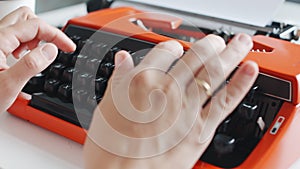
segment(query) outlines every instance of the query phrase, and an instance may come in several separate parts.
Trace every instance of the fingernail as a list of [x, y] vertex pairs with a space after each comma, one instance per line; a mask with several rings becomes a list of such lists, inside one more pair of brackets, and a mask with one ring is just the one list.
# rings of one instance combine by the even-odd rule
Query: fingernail
[[237, 40], [238, 38], [238, 41], [246, 45], [248, 45], [252, 44], [252, 40], [250, 36], [245, 34], [239, 34]]
[[55, 45], [51, 44], [46, 44], [41, 50], [43, 55], [49, 60], [51, 61], [54, 60], [55, 56], [56, 58], [57, 52], [58, 54], [57, 47]]

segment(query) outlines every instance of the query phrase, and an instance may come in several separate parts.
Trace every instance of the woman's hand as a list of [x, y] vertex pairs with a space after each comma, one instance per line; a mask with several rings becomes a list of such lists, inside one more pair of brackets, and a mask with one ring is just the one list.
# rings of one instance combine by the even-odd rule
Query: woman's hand
[[240, 33], [226, 46], [223, 40], [219, 37], [210, 35], [192, 45], [191, 49], [184, 54], [182, 46], [176, 41], [162, 42], [149, 52], [138, 66], [134, 68], [132, 58], [127, 52], [121, 51], [115, 56], [115, 70], [109, 82], [104, 98], [94, 112], [94, 116], [88, 134], [84, 150], [85, 164], [87, 169], [110, 168], [181, 168], [191, 168], [197, 161], [209, 144], [219, 123], [232, 112], [253, 84], [258, 74], [258, 66], [253, 62], [245, 62], [234, 74], [227, 85], [225, 81], [231, 72], [236, 68], [252, 47], [252, 41], [250, 37]]
[[[21, 90], [29, 79], [47, 67], [55, 58], [58, 52], [57, 47], [64, 51], [69, 52], [74, 51], [76, 47], [74, 43], [64, 34], [59, 30], [49, 25], [37, 18], [29, 8], [25, 7], [21, 7], [0, 20], [0, 91], [1, 99], [0, 112], [5, 111], [14, 101]], [[7, 66], [7, 58], [11, 53], [16, 58], [22, 57], [18, 62], [11, 67]], [[46, 42], [41, 45], [40, 42]], [[24, 53], [28, 53], [23, 56]]]

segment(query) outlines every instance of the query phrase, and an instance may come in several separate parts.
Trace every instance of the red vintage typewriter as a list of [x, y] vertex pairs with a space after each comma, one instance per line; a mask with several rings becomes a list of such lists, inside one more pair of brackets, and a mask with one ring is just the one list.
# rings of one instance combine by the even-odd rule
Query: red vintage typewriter
[[[132, 54], [134, 62], [138, 64], [145, 54], [157, 43], [171, 39], [178, 39], [187, 51], [191, 42], [211, 33], [220, 35], [228, 42], [235, 33], [202, 27], [195, 28], [185, 24], [177, 17], [152, 13], [148, 13], [129, 7], [102, 9], [87, 15], [69, 20], [63, 30], [78, 46], [77, 50], [73, 53], [60, 52], [56, 60], [45, 70], [31, 79], [22, 91], [30, 95], [31, 99], [19, 97], [8, 111], [12, 114], [77, 142], [83, 144], [85, 139], [94, 108], [101, 100], [109, 78], [114, 68], [113, 58], [115, 53], [120, 50], [127, 50]], [[300, 157], [300, 137], [299, 133], [300, 125], [300, 113], [299, 109], [300, 95], [300, 46], [290, 42], [297, 39], [295, 26], [272, 22], [274, 23], [265, 27], [249, 27], [241, 25], [244, 29], [257, 29], [253, 37], [254, 47], [245, 60], [254, 60], [259, 64], [260, 74], [252, 88], [233, 113], [220, 124], [211, 143], [194, 168], [198, 169], [235, 168], [251, 169], [258, 168], [287, 168]], [[93, 92], [86, 91], [82, 86], [93, 86]], [[74, 102], [81, 102], [83, 106], [76, 106]], [[197, 16], [209, 20], [213, 19], [203, 16]], [[75, 69], [75, 65], [80, 65], [81, 69]], [[227, 20], [223, 24], [231, 24]], [[75, 87], [72, 80], [77, 82]]]

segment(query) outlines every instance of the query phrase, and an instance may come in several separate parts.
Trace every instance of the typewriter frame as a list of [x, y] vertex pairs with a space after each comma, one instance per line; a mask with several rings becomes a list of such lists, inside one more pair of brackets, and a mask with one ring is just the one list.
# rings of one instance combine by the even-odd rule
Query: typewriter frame
[[[297, 129], [300, 128], [300, 113], [298, 104], [300, 101], [300, 83], [300, 71], [296, 69], [296, 65], [291, 67], [286, 67], [292, 63], [299, 64], [300, 59], [296, 57], [300, 52], [300, 47], [289, 42], [275, 39], [264, 36], [253, 36], [254, 49], [271, 49], [271, 53], [257, 52], [250, 52], [245, 60], [253, 60], [257, 62], [261, 72], [273, 76], [284, 79], [291, 82], [291, 99], [284, 102], [281, 108], [271, 126], [273, 126], [277, 119], [283, 118], [285, 119], [275, 135], [270, 133], [271, 127], [266, 133], [252, 153], [248, 157], [238, 168], [287, 168], [300, 157], [300, 148], [297, 148], [300, 141], [300, 135], [297, 135]], [[171, 25], [180, 25], [180, 20], [171, 17], [166, 20], [158, 20], [153, 17], [135, 9], [125, 7], [123, 8], [107, 9], [91, 13], [89, 15], [69, 20], [67, 25], [76, 25], [96, 29], [102, 28], [106, 31], [133, 37], [133, 38], [140, 39], [151, 42], [157, 43], [171, 39], [171, 38], [156, 34], [152, 32], [146, 31], [128, 21], [132, 14], [139, 13], [141, 18], [145, 23], [169, 29]], [[13, 105], [8, 111], [12, 114], [51, 131], [84, 145], [84, 143], [87, 131], [80, 127], [48, 114], [29, 106], [30, 99], [19, 96]], [[217, 167], [201, 161], [199, 161], [194, 168], [197, 169], [203, 168], [212, 169], [216, 169]], [[106, 24], [122, 17], [123, 19], [119, 22], [107, 25]], [[180, 40], [185, 49], [189, 48], [190, 44]], [[277, 60], [283, 56], [294, 56], [284, 60]], [[101, 20], [97, 19], [101, 16]], [[265, 59], [259, 59], [263, 57]]]

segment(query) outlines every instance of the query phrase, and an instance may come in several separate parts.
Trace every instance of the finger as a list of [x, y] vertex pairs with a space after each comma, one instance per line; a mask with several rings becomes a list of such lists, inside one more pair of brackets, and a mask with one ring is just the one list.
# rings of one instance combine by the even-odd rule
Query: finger
[[178, 42], [174, 40], [169, 41], [163, 42], [162, 42], [155, 46], [145, 57], [141, 62], [139, 65], [139, 66], [143, 66], [152, 67], [161, 70], [165, 72], [168, 71], [168, 70], [174, 61], [182, 56], [183, 52], [183, 48], [181, 44]]
[[253, 45], [251, 37], [245, 34], [238, 34], [227, 46], [220, 54], [213, 57], [206, 62], [203, 69], [198, 73], [196, 77], [199, 82], [199, 78], [202, 82], [203, 83], [207, 83], [208, 86], [210, 91], [206, 91], [205, 86], [202, 84], [199, 85], [200, 94], [202, 98], [206, 97], [207, 93], [207, 92], [212, 93], [223, 83], [229, 75], [249, 52]]
[[0, 106], [0, 111], [6, 110], [13, 102], [26, 83], [30, 78], [38, 73], [44, 69], [54, 60], [56, 55], [58, 51], [56, 46], [52, 44], [44, 44], [33, 50], [29, 53], [23, 57], [23, 58], [10, 68], [6, 70], [0, 72], [1, 87], [0, 94], [6, 96], [0, 102], [5, 106]]
[[29, 42], [23, 43], [15, 50], [13, 52], [13, 56], [17, 59], [18, 59], [23, 56], [29, 51], [27, 50], [31, 50], [37, 47], [40, 42], [40, 40], [38, 39], [34, 39], [30, 41]]
[[258, 67], [256, 63], [251, 61], [247, 61], [239, 68], [233, 76], [228, 85], [220, 90], [203, 109], [200, 115], [205, 123], [204, 129], [202, 131], [204, 132], [201, 137], [202, 141], [203, 141], [216, 131], [215, 130], [221, 121], [225, 119], [237, 106], [245, 96], [253, 84], [258, 74]]
[[116, 53], [115, 58], [115, 67], [112, 76], [109, 80], [108, 82], [109, 84], [107, 88], [107, 91], [111, 91], [111, 88], [114, 88], [120, 84], [120, 81], [124, 79], [126, 73], [130, 72], [134, 67], [134, 64], [131, 56], [128, 52], [124, 51], [120, 51]]
[[0, 28], [3, 28], [14, 24], [20, 22], [25, 21], [30, 19], [35, 18], [37, 17], [29, 7], [24, 6], [15, 10], [0, 20]]
[[36, 48], [27, 54], [20, 60], [14, 65], [10, 68], [6, 70], [6, 73], [9, 74], [10, 80], [11, 78], [11, 82], [15, 87], [16, 85], [16, 90], [21, 90], [22, 88], [30, 78], [45, 69], [55, 58], [58, 52], [57, 48], [54, 44], [46, 43]]
[[25, 22], [18, 23], [8, 27], [2, 31], [0, 33], [0, 49], [3, 51], [5, 55], [7, 55], [15, 50], [22, 43], [28, 42], [34, 39], [39, 39], [39, 40], [53, 43], [59, 47], [57, 48], [59, 48], [66, 52], [71, 52], [75, 50], [76, 46], [65, 34], [56, 28], [53, 27], [47, 24], [39, 19], [35, 18], [36, 19], [31, 19]]
[[134, 68], [134, 64], [131, 56], [128, 52], [124, 51], [120, 51], [116, 53], [115, 58], [115, 65], [114, 74], [112, 75], [116, 76], [114, 75], [122, 76], [130, 71]]
[[[223, 39], [221, 37], [213, 35], [209, 35], [204, 38], [198, 41], [194, 44], [192, 45], [190, 50], [180, 59], [172, 69], [169, 73], [176, 79], [180, 79], [179, 81], [183, 83], [184, 85], [188, 83], [194, 78], [194, 74], [196, 74], [202, 66], [210, 57], [218, 55], [225, 47], [225, 43]], [[193, 72], [191, 75], [187, 76], [186, 71], [189, 71]]]
[[9, 67], [7, 64], [7, 60], [6, 57], [2, 51], [0, 49], [0, 71], [4, 69], [10, 68]]

